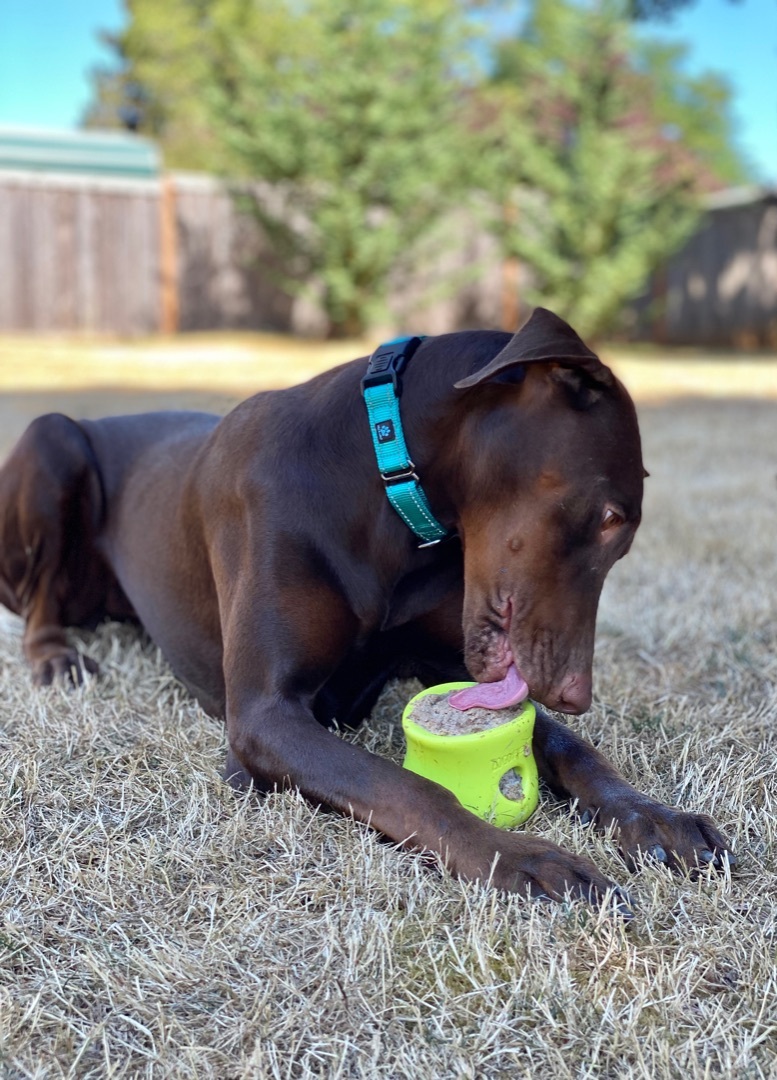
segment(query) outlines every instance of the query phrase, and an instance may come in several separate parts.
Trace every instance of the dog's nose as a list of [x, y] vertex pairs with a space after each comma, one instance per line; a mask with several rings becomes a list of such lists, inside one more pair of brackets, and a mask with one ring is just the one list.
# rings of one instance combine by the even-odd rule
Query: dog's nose
[[556, 708], [560, 711], [573, 714], [583, 713], [590, 708], [592, 697], [592, 679], [590, 675], [577, 673], [568, 676], [564, 681], [559, 689]]

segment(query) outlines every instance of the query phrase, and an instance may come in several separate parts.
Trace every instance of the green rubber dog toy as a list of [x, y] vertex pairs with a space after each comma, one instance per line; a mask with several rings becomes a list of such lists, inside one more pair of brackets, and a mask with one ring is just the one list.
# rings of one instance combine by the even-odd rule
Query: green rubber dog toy
[[[404, 710], [402, 720], [407, 746], [403, 767], [440, 784], [452, 792], [468, 810], [500, 827], [507, 828], [526, 822], [540, 802], [538, 773], [531, 746], [535, 715], [535, 708], [528, 699], [506, 711], [506, 722], [482, 731], [457, 735], [432, 733], [413, 721], [412, 715], [416, 702], [429, 695], [442, 695], [476, 685], [468, 682], [453, 682], [428, 688], [410, 700]], [[500, 789], [500, 781], [513, 769], [520, 779], [522, 798], [505, 798]]]

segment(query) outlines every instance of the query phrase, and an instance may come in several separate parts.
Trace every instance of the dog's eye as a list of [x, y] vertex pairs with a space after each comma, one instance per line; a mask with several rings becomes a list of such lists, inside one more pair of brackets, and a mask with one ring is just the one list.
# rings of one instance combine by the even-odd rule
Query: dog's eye
[[616, 511], [611, 508], [609, 508], [605, 511], [602, 523], [602, 531], [606, 531], [624, 524], [624, 517]]

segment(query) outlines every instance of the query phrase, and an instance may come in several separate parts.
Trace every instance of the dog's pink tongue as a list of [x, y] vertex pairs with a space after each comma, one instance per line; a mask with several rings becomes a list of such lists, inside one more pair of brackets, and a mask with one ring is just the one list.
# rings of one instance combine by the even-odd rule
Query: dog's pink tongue
[[518, 672], [515, 666], [511, 665], [504, 679], [497, 682], [480, 683], [453, 693], [449, 699], [449, 704], [455, 708], [463, 711], [477, 707], [498, 710], [518, 704], [528, 696], [528, 685]]

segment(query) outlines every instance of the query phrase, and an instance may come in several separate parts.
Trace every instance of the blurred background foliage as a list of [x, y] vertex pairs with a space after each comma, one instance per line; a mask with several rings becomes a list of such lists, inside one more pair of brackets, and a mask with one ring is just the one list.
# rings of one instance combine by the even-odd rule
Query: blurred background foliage
[[634, 23], [670, 9], [671, 1], [600, 0], [585, 5], [567, 0], [531, 0], [520, 19], [509, 20], [511, 6], [458, 0], [205, 0], [127, 0], [128, 24], [122, 33], [102, 35], [110, 59], [93, 76], [94, 98], [84, 122], [91, 126], [124, 126], [160, 140], [168, 167], [213, 172], [250, 186], [250, 202], [277, 249], [286, 289], [293, 291], [315, 276], [333, 336], [358, 335], [368, 326], [386, 293], [390, 279], [412, 263], [418, 245], [458, 207], [469, 206], [498, 240], [505, 257], [518, 258], [528, 272], [527, 300], [550, 305], [589, 337], [611, 330], [623, 304], [641, 291], [653, 269], [690, 235], [703, 193], [747, 180], [751, 169], [736, 146], [729, 85], [713, 73], [694, 79], [683, 72], [681, 49], [656, 44]]

